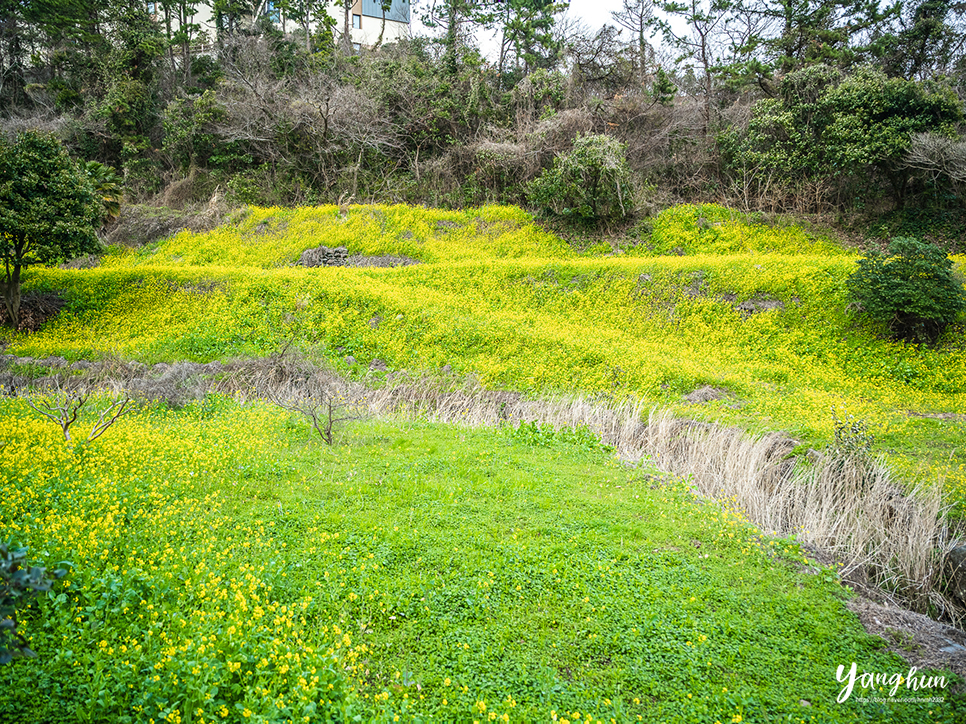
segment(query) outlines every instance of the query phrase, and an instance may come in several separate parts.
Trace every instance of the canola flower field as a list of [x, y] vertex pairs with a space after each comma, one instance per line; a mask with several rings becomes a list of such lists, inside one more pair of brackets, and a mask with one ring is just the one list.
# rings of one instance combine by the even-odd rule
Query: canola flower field
[[[39, 656], [0, 667], [0, 722], [193, 722], [443, 721], [450, 722], [958, 722], [966, 715], [966, 702], [950, 677], [923, 692], [899, 686], [897, 700], [859, 685], [844, 701], [836, 666], [906, 676], [909, 666], [883, 649], [845, 608], [835, 574], [810, 562], [792, 541], [769, 539], [728, 509], [693, 497], [686, 486], [643, 467], [623, 467], [589, 435], [557, 436], [525, 427], [477, 430], [420, 422], [358, 421], [328, 448], [300, 420], [277, 408], [213, 395], [174, 411], [159, 403], [139, 407], [90, 444], [67, 445], [56, 427], [38, 418], [21, 399], [0, 398], [0, 472], [5, 482], [0, 504], [0, 528], [30, 551], [35, 565], [70, 560], [70, 575], [22, 617], [22, 629]], [[944, 697], [943, 703], [905, 701], [923, 694]], [[78, 424], [97, 419], [93, 408]]]
[[[210, 234], [183, 233], [141, 249], [113, 249], [96, 270], [32, 270], [27, 288], [55, 290], [68, 297], [68, 309], [39, 333], [15, 338], [8, 352], [39, 357], [61, 355], [71, 360], [114, 354], [144, 362], [201, 361], [272, 353], [289, 340], [313, 354], [327, 357], [348, 374], [365, 375], [370, 360], [381, 359], [391, 368], [417, 372], [449, 365], [458, 373], [477, 375], [484, 385], [533, 393], [580, 392], [608, 399], [633, 396], [689, 417], [740, 425], [754, 431], [781, 430], [818, 449], [832, 438], [833, 413], [866, 421], [877, 440], [875, 451], [884, 454], [908, 481], [942, 479], [953, 515], [963, 516], [966, 503], [966, 352], [961, 325], [938, 350], [880, 340], [846, 309], [845, 283], [858, 255], [801, 228], [768, 226], [756, 218], [713, 205], [676, 207], [658, 215], [648, 241], [617, 257], [597, 247], [579, 254], [535, 225], [524, 211], [503, 206], [451, 212], [403, 206], [353, 206], [343, 215], [338, 208], [246, 208]], [[346, 246], [351, 254], [408, 256], [421, 264], [396, 268], [302, 268], [294, 265], [303, 250], [319, 245]], [[683, 396], [707, 384], [722, 392], [719, 401], [688, 405]]]

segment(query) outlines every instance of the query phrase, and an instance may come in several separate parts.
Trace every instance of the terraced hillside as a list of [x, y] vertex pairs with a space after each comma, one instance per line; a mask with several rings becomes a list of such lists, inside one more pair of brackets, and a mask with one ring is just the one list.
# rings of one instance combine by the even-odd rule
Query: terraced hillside
[[[877, 439], [876, 452], [884, 453], [908, 480], [943, 480], [952, 502], [961, 506], [966, 492], [962, 439], [966, 439], [966, 359], [960, 326], [939, 350], [884, 342], [857, 324], [846, 308], [844, 281], [854, 267], [855, 255], [794, 226], [774, 228], [718, 206], [679, 207], [660, 214], [648, 242], [621, 256], [576, 252], [534, 225], [524, 212], [499, 206], [458, 213], [401, 206], [354, 206], [341, 213], [338, 207], [247, 209], [206, 235], [184, 232], [140, 250], [115, 249], [97, 269], [34, 271], [29, 288], [57, 291], [67, 297], [67, 309], [39, 333], [16, 338], [8, 352], [37, 357], [60, 354], [70, 360], [114, 354], [148, 363], [180, 360], [209, 361], [243, 355], [266, 355], [289, 341], [361, 374], [375, 358], [394, 370], [423, 371], [450, 365], [457, 373], [477, 375], [485, 386], [530, 392], [573, 391], [618, 398], [633, 396], [694, 418], [735, 423], [754, 431], [783, 430], [806, 446], [820, 448], [832, 438], [833, 415], [866, 421]], [[352, 264], [364, 264], [366, 255], [419, 261], [412, 266], [303, 268], [295, 265], [306, 248], [346, 246]]]
[[[962, 679], [949, 671], [919, 671], [862, 630], [836, 569], [820, 565], [794, 540], [754, 526], [734, 500], [712, 501], [644, 459], [623, 459], [586, 427], [524, 422], [518, 413], [553, 392], [582, 393], [584, 407], [635, 410], [664, 405], [693, 422], [667, 428], [671, 447], [703, 418], [794, 437], [796, 454], [830, 442], [834, 413], [866, 421], [907, 484], [941, 475], [954, 500], [965, 492], [962, 450], [966, 356], [954, 338], [940, 351], [887, 344], [855, 324], [845, 309], [843, 286], [855, 256], [796, 228], [770, 228], [719, 207], [675, 208], [658, 217], [648, 244], [621, 256], [576, 252], [509, 207], [453, 212], [397, 207], [246, 209], [211, 234], [178, 234], [146, 248], [112, 250], [95, 269], [34, 270], [28, 289], [60, 294], [67, 306], [38, 332], [12, 338], [4, 374], [39, 374], [24, 357], [104, 361], [112, 370], [158, 376], [144, 364], [222, 361], [201, 371], [211, 383], [236, 386], [178, 403], [142, 402], [94, 441], [82, 442], [110, 398], [93, 395], [70, 439], [30, 407], [32, 393], [0, 398], [0, 530], [37, 565], [67, 568], [70, 573], [19, 615], [21, 631], [39, 657], [0, 666], [0, 721], [181, 722], [449, 721], [460, 722], [959, 722], [966, 711]], [[301, 416], [256, 398], [237, 371], [284, 347], [329, 360], [344, 377], [380, 391], [429, 371], [460, 386], [468, 375], [478, 377], [495, 429], [474, 428], [457, 405], [445, 425], [422, 416], [377, 414], [370, 399], [359, 420], [338, 426], [334, 446], [325, 445]], [[348, 267], [297, 267], [305, 250], [345, 245]], [[893, 650], [920, 656], [917, 643], [892, 630]]]

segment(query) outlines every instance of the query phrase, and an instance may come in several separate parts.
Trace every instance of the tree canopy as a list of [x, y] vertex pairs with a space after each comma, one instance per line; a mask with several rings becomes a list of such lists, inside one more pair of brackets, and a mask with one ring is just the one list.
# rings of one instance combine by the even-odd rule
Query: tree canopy
[[99, 244], [94, 230], [100, 214], [90, 180], [85, 171], [79, 168], [56, 138], [32, 131], [21, 134], [14, 143], [0, 141], [0, 252], [4, 265], [3, 289], [8, 321], [15, 328], [19, 323], [21, 269], [34, 264], [48, 264], [96, 251]]

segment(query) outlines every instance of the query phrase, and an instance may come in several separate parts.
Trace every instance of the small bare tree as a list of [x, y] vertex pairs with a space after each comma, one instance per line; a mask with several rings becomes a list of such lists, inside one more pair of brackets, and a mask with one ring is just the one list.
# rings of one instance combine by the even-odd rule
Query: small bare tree
[[[25, 398], [26, 404], [33, 410], [59, 426], [67, 442], [72, 442], [70, 429], [78, 419], [81, 411], [91, 398], [92, 390], [77, 383], [62, 380], [58, 378], [44, 391], [33, 393]], [[87, 436], [85, 442], [90, 442], [100, 437], [118, 419], [131, 410], [131, 397], [111, 397], [106, 408], [102, 409]]]
[[286, 356], [284, 351], [271, 358], [269, 366], [257, 372], [253, 387], [256, 394], [283, 409], [303, 415], [326, 444], [332, 446], [337, 429], [344, 423], [361, 418], [361, 407], [357, 400], [358, 395], [339, 377], [317, 368], [306, 360], [290, 355]]

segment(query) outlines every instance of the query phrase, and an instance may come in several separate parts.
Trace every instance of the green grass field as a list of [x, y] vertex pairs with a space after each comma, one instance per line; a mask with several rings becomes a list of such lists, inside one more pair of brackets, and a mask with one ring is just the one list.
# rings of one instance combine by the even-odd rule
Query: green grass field
[[693, 497], [686, 486], [643, 467], [627, 468], [588, 438], [535, 434], [529, 429], [472, 430], [423, 422], [360, 422], [343, 431], [338, 446], [325, 447], [302, 421], [274, 408], [213, 397], [175, 412], [158, 405], [122, 419], [99, 441], [71, 450], [18, 399], [0, 402], [0, 435], [8, 443], [0, 468], [9, 485], [0, 505], [2, 526], [44, 563], [70, 559], [73, 573], [24, 624], [39, 658], [0, 668], [0, 719], [7, 721], [326, 721], [377, 720], [446, 721], [839, 721], [956, 721], [966, 710], [966, 701], [950, 697], [945, 704], [860, 703], [858, 692], [841, 704], [835, 667], [857, 662], [859, 670], [906, 673], [909, 667], [868, 636], [846, 608], [834, 573], [813, 567], [791, 541], [768, 539], [734, 513]]
[[[910, 667], [863, 632], [834, 573], [808, 561], [794, 541], [766, 537], [726, 504], [696, 498], [687, 485], [646, 465], [623, 465], [590, 434], [524, 426], [474, 429], [405, 418], [363, 419], [339, 430], [335, 447], [322, 444], [302, 418], [263, 403], [212, 395], [179, 409], [145, 403], [90, 444], [66, 445], [58, 430], [16, 398], [0, 398], [0, 529], [42, 566], [70, 560], [72, 573], [21, 618], [38, 658], [0, 667], [0, 721], [183, 722], [383, 721], [754, 722], [957, 722], [966, 718], [966, 699], [950, 690], [915, 692], [901, 685], [897, 697], [946, 695], [942, 704], [860, 701], [888, 695], [889, 684], [857, 690], [841, 703], [836, 667], [904, 676]], [[380, 385], [384, 374], [366, 371], [373, 358], [415, 373], [451, 365], [456, 375], [474, 375], [486, 386], [536, 395], [575, 391], [605, 401], [632, 398], [691, 417], [786, 433], [817, 449], [831, 441], [833, 408], [868, 422], [882, 451], [909, 483], [943, 477], [951, 504], [965, 500], [966, 357], [957, 328], [941, 349], [906, 347], [880, 340], [846, 313], [844, 283], [857, 257], [795, 227], [773, 228], [716, 206], [671, 209], [656, 220], [650, 243], [618, 257], [574, 252], [514, 208], [453, 212], [398, 207], [283, 209], [247, 209], [209, 235], [182, 233], [141, 250], [111, 249], [99, 269], [31, 271], [26, 288], [62, 293], [68, 306], [38, 333], [13, 337], [8, 352], [43, 357], [208, 361], [271, 354], [289, 342], [310, 357], [326, 357], [342, 374]], [[424, 263], [400, 268], [302, 268], [293, 266], [302, 250], [324, 243], [358, 254], [410, 256]], [[706, 384], [722, 390], [722, 400], [691, 406], [682, 396]]]

